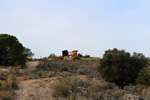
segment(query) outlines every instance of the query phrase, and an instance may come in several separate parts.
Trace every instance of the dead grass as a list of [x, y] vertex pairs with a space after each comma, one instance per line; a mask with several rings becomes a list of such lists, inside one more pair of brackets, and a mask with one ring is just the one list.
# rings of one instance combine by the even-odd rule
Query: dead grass
[[13, 100], [13, 96], [14, 90], [18, 88], [17, 85], [16, 78], [17, 77], [13, 76], [13, 72], [10, 73], [10, 71], [5, 72], [7, 71], [2, 72], [4, 71], [0, 71], [0, 77], [1, 75], [0, 84], [0, 100]]
[[10, 93], [5, 91], [2, 92], [1, 90], [0, 95], [0, 100], [14, 100], [14, 99]]
[[89, 90], [90, 92], [90, 97], [88, 98], [91, 98], [93, 100], [123, 100], [123, 98], [122, 98], [124, 94], [125, 93], [121, 90], [114, 84], [103, 81], [99, 81], [95, 80], [97, 81], [93, 81], [91, 86]]
[[60, 77], [56, 83], [55, 83], [53, 87], [53, 91], [52, 96], [57, 97], [68, 97], [70, 93], [71, 86], [70, 85], [69, 79], [60, 79]]

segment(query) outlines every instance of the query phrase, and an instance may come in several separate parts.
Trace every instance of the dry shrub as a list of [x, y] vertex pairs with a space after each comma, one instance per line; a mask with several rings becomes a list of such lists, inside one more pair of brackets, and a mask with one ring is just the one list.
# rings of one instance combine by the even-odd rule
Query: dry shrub
[[69, 79], [65, 78], [66, 79], [61, 79], [59, 78], [57, 82], [54, 84], [52, 96], [57, 97], [67, 97], [70, 93], [70, 88], [71, 90]]
[[2, 100], [15, 100], [8, 94], [4, 96], [3, 95]]
[[150, 100], [150, 93], [147, 93], [146, 98], [145, 96], [145, 100]]
[[143, 97], [146, 97], [148, 91], [146, 90], [148, 89], [143, 89], [142, 94]]
[[11, 76], [9, 76], [7, 80], [7, 83], [9, 87], [12, 87], [13, 80]]
[[111, 90], [111, 95], [110, 98], [109, 96], [110, 100], [119, 100], [123, 97], [124, 93], [124, 91], [122, 90], [117, 89], [119, 90], [117, 90], [116, 88], [116, 90], [112, 92]]
[[146, 89], [143, 89], [142, 93], [142, 97], [146, 99], [144, 100], [150, 100], [150, 88]]
[[81, 92], [81, 88], [83, 88], [83, 89], [88, 87], [89, 85], [90, 84], [86, 81], [79, 79], [81, 78], [73, 77], [69, 77], [65, 78], [60, 78], [62, 79], [59, 78], [56, 82], [53, 87], [53, 91], [52, 96], [57, 97], [70, 97], [72, 93], [73, 95], [74, 93], [75, 97], [76, 99], [76, 95], [80, 92]]
[[11, 77], [10, 75], [9, 77], [7, 72], [0, 72], [0, 77], [1, 75], [0, 80], [0, 100], [15, 100], [13, 98], [13, 94], [14, 92], [12, 90], [17, 88], [16, 77], [15, 77], [12, 75], [14, 71], [11, 69], [9, 69], [9, 76], [11, 73]]
[[78, 70], [78, 74], [85, 75], [86, 75], [90, 74], [91, 70], [89, 69], [84, 68], [81, 68]]
[[115, 84], [103, 81], [93, 81], [91, 87], [89, 89], [90, 93], [89, 97], [90, 95], [89, 99], [90, 98], [93, 100], [122, 100], [122, 99], [124, 92], [125, 91], [120, 90]]
[[108, 86], [106, 82], [97, 81], [97, 82], [94, 81], [91, 86], [90, 89], [90, 98], [92, 98], [94, 100], [104, 99], [105, 97], [105, 93], [100, 91], [104, 91], [104, 89], [108, 89]]
[[13, 95], [6, 91], [1, 91], [0, 94], [0, 100], [14, 100], [12, 96]]
[[17, 89], [18, 88], [16, 80], [16, 77], [12, 76], [8, 76], [7, 83], [7, 84], [10, 88]]
[[92, 84], [91, 90], [94, 92], [97, 92], [108, 89], [113, 89], [113, 85], [114, 84], [103, 81], [96, 81], [95, 83], [95, 80]]
[[9, 90], [8, 87], [9, 87], [7, 81], [1, 81], [1, 90]]
[[88, 99], [84, 97], [80, 97], [79, 100], [88, 100]]
[[142, 95], [142, 92], [144, 88], [145, 90], [145, 86], [143, 85], [134, 85], [130, 84], [130, 85], [124, 87], [124, 89], [127, 93], [137, 95]]

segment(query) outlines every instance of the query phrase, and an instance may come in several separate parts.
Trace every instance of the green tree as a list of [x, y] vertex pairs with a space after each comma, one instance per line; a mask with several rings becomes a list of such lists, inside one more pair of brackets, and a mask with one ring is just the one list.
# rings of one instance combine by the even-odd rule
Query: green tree
[[52, 53], [47, 57], [49, 58], [53, 58], [58, 57], [53, 53]]
[[138, 79], [137, 77], [136, 82], [143, 85], [150, 86], [150, 71], [144, 71], [146, 70], [142, 71], [138, 74]]
[[117, 50], [116, 48], [112, 50], [109, 50], [105, 51], [105, 53], [103, 57], [100, 61], [100, 67], [99, 65], [98, 70], [99, 72], [106, 81], [112, 82], [118, 85], [118, 86], [122, 88], [126, 85], [132, 82], [134, 82], [138, 75], [138, 74], [142, 68], [146, 66], [147, 62], [147, 59], [143, 54], [139, 53], [135, 53], [131, 56], [129, 52], [125, 52], [124, 50]]
[[28, 49], [27, 53], [26, 51], [25, 53], [26, 49], [27, 48], [23, 47], [23, 46], [18, 40], [15, 36], [10, 35], [6, 34], [0, 34], [0, 65], [14, 65], [12, 66], [17, 65], [24, 65], [26, 61], [29, 54], [28, 53], [32, 52]]
[[34, 57], [34, 53], [32, 53], [30, 49], [25, 47], [24, 48], [23, 54], [25, 54], [26, 55], [28, 59], [32, 59], [33, 55]]

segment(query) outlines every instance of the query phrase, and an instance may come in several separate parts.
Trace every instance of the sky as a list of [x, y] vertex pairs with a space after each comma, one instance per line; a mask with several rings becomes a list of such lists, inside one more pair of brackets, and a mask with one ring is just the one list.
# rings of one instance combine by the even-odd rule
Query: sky
[[131, 53], [135, 52], [139, 53], [143, 53], [145, 56], [150, 57], [150, 49], [149, 45], [150, 41], [150, 0], [0, 0], [0, 34], [4, 33], [16, 36], [20, 42], [26, 47], [31, 49], [34, 54], [34, 58], [46, 57], [53, 53], [58, 56], [62, 55], [62, 50], [66, 50], [70, 51], [74, 50], [78, 50], [78, 52], [84, 55], [88, 54], [93, 57], [102, 57], [106, 50], [115, 48], [122, 49], [126, 50], [126, 51]]

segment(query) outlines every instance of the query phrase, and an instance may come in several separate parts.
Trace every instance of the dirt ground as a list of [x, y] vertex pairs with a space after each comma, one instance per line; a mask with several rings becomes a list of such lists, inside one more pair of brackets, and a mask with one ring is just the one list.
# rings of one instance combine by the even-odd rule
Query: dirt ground
[[[30, 79], [26, 77], [17, 77], [18, 87], [18, 88], [15, 92], [16, 96], [15, 94], [15, 100], [52, 100], [52, 98], [50, 94], [51, 94], [51, 85], [52, 85], [54, 80], [56, 79], [54, 78], [50, 78], [34, 79]], [[27, 69], [31, 70], [36, 68], [36, 67], [39, 63], [39, 61], [34, 61], [30, 62], [27, 62]]]
[[19, 86], [18, 90], [14, 91], [16, 92], [16, 100], [52, 100], [52, 96], [50, 95], [51, 93], [51, 85], [52, 87], [54, 80], [55, 82], [55, 78], [44, 78], [42, 79], [34, 79], [22, 81], [18, 83], [18, 88]]

